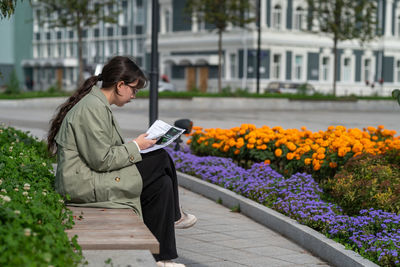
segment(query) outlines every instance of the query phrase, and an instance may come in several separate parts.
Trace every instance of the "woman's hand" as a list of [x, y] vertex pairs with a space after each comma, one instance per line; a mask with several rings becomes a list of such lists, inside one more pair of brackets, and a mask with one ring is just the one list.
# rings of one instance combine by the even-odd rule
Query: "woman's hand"
[[149, 134], [145, 133], [140, 135], [135, 139], [132, 141], [135, 141], [137, 143], [141, 151], [142, 150], [146, 149], [154, 145], [157, 141], [156, 139], [148, 139], [145, 137]]

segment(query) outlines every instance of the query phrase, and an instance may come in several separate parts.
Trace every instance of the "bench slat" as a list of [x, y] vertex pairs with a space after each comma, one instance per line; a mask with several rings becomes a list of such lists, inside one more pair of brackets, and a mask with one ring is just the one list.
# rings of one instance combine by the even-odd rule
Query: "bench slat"
[[131, 209], [111, 209], [95, 208], [67, 207], [73, 212], [75, 225], [72, 229], [65, 230], [71, 239], [74, 235], [78, 235], [78, 242], [83, 250], [110, 250], [133, 249], [141, 249], [148, 250], [154, 254], [159, 253], [159, 243], [142, 221]]

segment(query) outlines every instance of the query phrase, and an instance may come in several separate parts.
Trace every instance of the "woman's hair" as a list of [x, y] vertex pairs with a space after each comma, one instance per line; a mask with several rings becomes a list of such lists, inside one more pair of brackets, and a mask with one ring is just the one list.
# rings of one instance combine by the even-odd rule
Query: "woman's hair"
[[136, 88], [140, 89], [146, 87], [148, 80], [144, 73], [130, 57], [122, 56], [116, 56], [109, 60], [107, 64], [103, 68], [102, 73], [96, 76], [93, 76], [84, 81], [84, 82], [68, 100], [57, 108], [58, 112], [50, 122], [51, 124], [47, 139], [48, 143], [48, 151], [53, 154], [55, 153], [57, 148], [55, 142], [55, 137], [58, 132], [62, 122], [69, 110], [91, 91], [92, 87], [97, 84], [98, 80], [103, 82], [101, 88], [112, 90], [116, 90], [116, 93], [119, 94], [116, 84], [120, 81], [122, 81], [127, 84], [138, 81]]

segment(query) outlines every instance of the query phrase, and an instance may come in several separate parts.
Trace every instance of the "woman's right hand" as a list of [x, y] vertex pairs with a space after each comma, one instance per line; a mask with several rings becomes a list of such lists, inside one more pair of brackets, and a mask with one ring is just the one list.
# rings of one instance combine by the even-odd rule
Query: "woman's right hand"
[[140, 135], [135, 139], [134, 140], [137, 144], [139, 146], [140, 150], [143, 150], [148, 148], [154, 145], [157, 141], [156, 139], [148, 139], [145, 137], [149, 134], [145, 133]]

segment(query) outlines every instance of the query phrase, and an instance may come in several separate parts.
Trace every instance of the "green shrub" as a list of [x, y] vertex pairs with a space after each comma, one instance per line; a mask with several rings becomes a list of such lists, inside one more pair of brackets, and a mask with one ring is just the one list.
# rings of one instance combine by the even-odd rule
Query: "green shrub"
[[362, 209], [366, 209], [373, 208], [396, 213], [400, 213], [400, 151], [392, 151], [382, 155], [378, 155], [362, 154], [349, 160], [337, 174], [333, 178], [329, 178], [324, 185], [324, 189], [329, 195], [333, 197], [334, 201], [344, 209], [347, 214], [356, 214]]
[[77, 266], [82, 258], [81, 250], [75, 239], [70, 240], [64, 231], [72, 226], [72, 213], [65, 208], [64, 201], [60, 195], [53, 190], [54, 176], [52, 170], [51, 159], [47, 156], [42, 143], [22, 132], [11, 128], [0, 127], [0, 256], [0, 266]]

